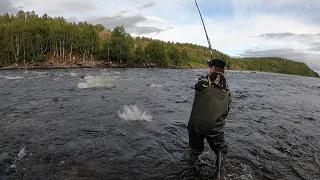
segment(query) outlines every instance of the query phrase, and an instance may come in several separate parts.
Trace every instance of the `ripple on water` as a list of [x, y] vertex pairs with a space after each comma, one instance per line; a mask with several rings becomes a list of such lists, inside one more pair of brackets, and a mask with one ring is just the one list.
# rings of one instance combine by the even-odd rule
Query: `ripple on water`
[[[193, 86], [200, 74], [205, 73], [207, 69], [195, 70], [135, 69], [73, 69], [71, 70], [49, 70], [44, 72], [30, 71], [25, 73], [16, 71], [0, 71], [0, 115], [1, 141], [0, 152], [0, 179], [106, 179], [177, 179], [212, 179], [215, 163], [215, 155], [206, 143], [205, 150], [194, 165], [186, 165], [183, 156], [188, 146], [188, 137], [187, 126], [194, 94]], [[226, 158], [227, 179], [280, 179], [284, 180], [301, 179], [313, 180], [318, 179], [320, 172], [319, 137], [319, 94], [315, 85], [320, 83], [318, 79], [308, 79], [304, 81], [291, 76], [269, 74], [234, 72], [226, 73], [232, 93], [232, 107], [228, 117], [226, 129], [226, 139], [231, 149]], [[26, 145], [26, 155], [16, 163], [16, 171], [3, 175], [4, 170], [14, 164], [20, 150]], [[300, 93], [308, 94], [307, 98]]]

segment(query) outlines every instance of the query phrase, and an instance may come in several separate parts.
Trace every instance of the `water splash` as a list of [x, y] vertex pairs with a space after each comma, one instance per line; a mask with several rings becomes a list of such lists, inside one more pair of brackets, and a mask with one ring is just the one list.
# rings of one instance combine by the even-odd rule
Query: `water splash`
[[22, 148], [18, 154], [18, 159], [22, 159], [26, 154], [26, 148]]
[[70, 72], [72, 73], [69, 74], [73, 77], [77, 77], [78, 76], [77, 73]]
[[17, 172], [18, 170], [19, 172], [20, 166], [19, 168], [20, 162], [25, 155], [26, 157], [27, 151], [25, 147], [21, 149], [18, 154], [18, 158], [15, 159], [13, 163], [13, 164], [10, 165], [8, 169], [6, 169], [5, 174], [10, 175]]
[[78, 87], [82, 89], [98, 87], [105, 88], [114, 88], [117, 86], [113, 83], [115, 79], [113, 77], [103, 76], [85, 76], [84, 78], [85, 82], [82, 82], [78, 84]]
[[153, 118], [152, 115], [147, 114], [145, 111], [140, 110], [137, 106], [132, 106], [133, 105], [129, 106], [124, 106], [123, 110], [122, 112], [118, 111], [118, 116], [122, 119], [128, 121], [146, 121], [150, 122], [152, 119]]

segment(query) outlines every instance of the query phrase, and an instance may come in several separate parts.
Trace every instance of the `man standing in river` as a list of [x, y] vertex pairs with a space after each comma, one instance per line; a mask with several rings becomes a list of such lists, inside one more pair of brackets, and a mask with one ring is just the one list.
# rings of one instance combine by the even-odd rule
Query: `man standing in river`
[[215, 59], [208, 62], [208, 66], [210, 67], [210, 74], [205, 76], [201, 76], [195, 86], [195, 95], [191, 113], [188, 125], [189, 139], [189, 146], [191, 150], [191, 156], [193, 160], [197, 159], [204, 149], [204, 138], [206, 138], [211, 148], [215, 153], [217, 157], [216, 164], [215, 179], [219, 180], [224, 178], [224, 158], [228, 150], [228, 148], [225, 142], [224, 134], [225, 128], [225, 120], [230, 110], [231, 94], [227, 83], [224, 74], [226, 63], [224, 60], [219, 59]]

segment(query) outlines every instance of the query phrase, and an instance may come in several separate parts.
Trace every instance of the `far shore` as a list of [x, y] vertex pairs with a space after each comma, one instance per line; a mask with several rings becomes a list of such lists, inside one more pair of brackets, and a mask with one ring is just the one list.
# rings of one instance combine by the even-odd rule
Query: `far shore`
[[3, 70], [16, 70], [39, 69], [69, 69], [94, 68], [153, 68], [172, 69], [192, 69], [205, 68], [205, 66], [186, 66], [182, 67], [174, 66], [167, 66], [163, 67], [151, 65], [103, 65], [101, 66], [9, 66], [1, 67], [0, 65], [0, 71]]
[[141, 64], [133, 64], [135, 65], [129, 64], [121, 64], [113, 62], [109, 62], [101, 60], [94, 60], [78, 61], [74, 61], [54, 60], [50, 60], [52, 61], [48, 61], [33, 63], [23, 63], [17, 64], [17, 63], [10, 65], [4, 66], [0, 66], [0, 70], [4, 70], [25, 69], [59, 69], [80, 68], [156, 68], [177, 69], [187, 69], [202, 68], [207, 67], [204, 65], [195, 65], [171, 66], [167, 66], [161, 67], [151, 63]]
[[[180, 66], [167, 66], [161, 67], [151, 63], [138, 65], [138, 64], [131, 65], [127, 64], [121, 64], [113, 62], [108, 62], [104, 60], [91, 60], [79, 61], [57, 60], [48, 60], [46, 61], [34, 63], [24, 63], [18, 64], [16, 63], [11, 65], [5, 66], [1, 66], [0, 64], [0, 71], [3, 70], [34, 70], [39, 69], [37, 70], [61, 69], [94, 68], [150, 68], [173, 69], [191, 69], [208, 68], [208, 67], [202, 64], [191, 64]], [[268, 73], [272, 73], [274, 72], [258, 71], [241, 69], [235, 68], [237, 69], [231, 68], [232, 69], [227, 68], [227, 70], [231, 70], [247, 72], [252, 73], [261, 72]], [[283, 73], [274, 73], [277, 74], [285, 74]], [[291, 74], [286, 74], [289, 75], [293, 75]], [[302, 76], [300, 75], [295, 75], [298, 76]]]

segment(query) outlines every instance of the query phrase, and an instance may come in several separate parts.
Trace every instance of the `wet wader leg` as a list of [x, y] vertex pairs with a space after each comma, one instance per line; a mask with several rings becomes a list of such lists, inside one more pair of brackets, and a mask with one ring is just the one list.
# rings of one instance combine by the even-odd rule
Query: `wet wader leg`
[[191, 159], [192, 162], [195, 162], [198, 158], [199, 155], [203, 152], [204, 148], [204, 135], [202, 135], [197, 131], [196, 127], [188, 125], [189, 139], [189, 144]]
[[224, 135], [224, 133], [220, 133], [219, 135], [215, 136], [206, 136], [206, 138], [210, 146], [210, 148], [215, 152], [216, 156], [218, 152], [221, 151], [225, 153], [223, 154], [227, 154], [228, 152], [228, 147], [225, 142]]
[[221, 133], [217, 136], [207, 136], [206, 138], [211, 148], [215, 153], [217, 157], [216, 160], [216, 168], [215, 172], [214, 177], [215, 180], [222, 180], [224, 179], [225, 171], [224, 167], [225, 155], [227, 154], [228, 150], [228, 148], [224, 140], [224, 133]]
[[219, 151], [216, 155], [217, 155], [216, 164], [216, 168], [215, 172], [214, 177], [215, 180], [224, 180], [225, 171], [224, 167], [225, 153], [223, 151]]

